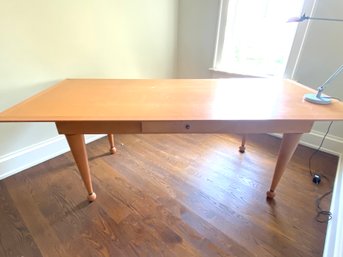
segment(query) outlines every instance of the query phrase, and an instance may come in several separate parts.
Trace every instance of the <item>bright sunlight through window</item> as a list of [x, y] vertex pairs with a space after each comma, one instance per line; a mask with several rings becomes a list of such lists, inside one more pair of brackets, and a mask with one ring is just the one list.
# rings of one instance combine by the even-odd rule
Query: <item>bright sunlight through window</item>
[[285, 22], [291, 17], [300, 16], [303, 5], [303, 0], [229, 0], [227, 5], [222, 7], [220, 26], [218, 37], [217, 51], [214, 65], [216, 70], [240, 74], [262, 76], [283, 76], [285, 70], [292, 45], [297, 27], [297, 23], [289, 23]]

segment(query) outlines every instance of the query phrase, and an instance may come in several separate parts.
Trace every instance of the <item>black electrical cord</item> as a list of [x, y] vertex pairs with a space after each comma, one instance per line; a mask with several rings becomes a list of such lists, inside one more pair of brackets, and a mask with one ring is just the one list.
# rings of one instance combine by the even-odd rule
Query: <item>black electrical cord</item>
[[316, 199], [316, 204], [317, 212], [316, 221], [322, 223], [326, 223], [330, 220], [332, 219], [332, 213], [330, 211], [324, 210], [320, 207], [320, 204], [323, 198], [324, 198], [332, 193], [332, 190], [329, 191], [325, 193], [321, 196]]
[[[320, 204], [323, 199], [324, 198], [332, 193], [332, 188], [331, 190], [325, 193], [316, 199], [316, 210], [317, 212], [316, 221], [322, 223], [327, 223], [328, 221], [332, 219], [332, 214], [330, 211], [324, 210], [321, 208]], [[323, 138], [319, 146], [312, 154], [309, 159], [309, 170], [311, 177], [319, 176], [316, 173], [315, 175], [313, 171], [312, 170], [312, 165], [311, 165], [313, 157], [319, 152], [328, 134], [333, 123], [333, 121], [331, 121]], [[320, 176], [324, 178], [329, 182], [329, 180], [325, 175], [321, 174], [319, 174]]]
[[[322, 139], [322, 140], [319, 146], [311, 155], [309, 159], [309, 164], [308, 162], [309, 167], [309, 171], [312, 178], [315, 175], [313, 171], [312, 170], [312, 163], [311, 165], [313, 157], [319, 152], [328, 134], [333, 123], [333, 121], [331, 121], [323, 138]], [[329, 181], [329, 179], [324, 175], [320, 174], [321, 176]]]

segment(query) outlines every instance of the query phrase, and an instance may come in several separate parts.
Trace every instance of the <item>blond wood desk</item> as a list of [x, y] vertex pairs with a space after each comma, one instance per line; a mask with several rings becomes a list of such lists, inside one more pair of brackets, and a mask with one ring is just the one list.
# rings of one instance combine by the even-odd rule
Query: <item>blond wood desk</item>
[[65, 135], [88, 193], [88, 201], [94, 201], [96, 196], [93, 191], [88, 161], [84, 139], [84, 134], [109, 134], [111, 148], [114, 153], [113, 133], [236, 133], [244, 134], [257, 133], [282, 133], [283, 137], [278, 156], [270, 189], [267, 193], [267, 197], [271, 198], [275, 197], [275, 190], [289, 161], [295, 150], [302, 134], [310, 131], [314, 121], [329, 120], [343, 120], [343, 103], [335, 102], [328, 106], [314, 105], [303, 100], [303, 94], [314, 91], [293, 81], [286, 80], [248, 79], [176, 80], [117, 80], [77, 79], [65, 80], [52, 87], [1, 113], [0, 122], [55, 122], [59, 133]]

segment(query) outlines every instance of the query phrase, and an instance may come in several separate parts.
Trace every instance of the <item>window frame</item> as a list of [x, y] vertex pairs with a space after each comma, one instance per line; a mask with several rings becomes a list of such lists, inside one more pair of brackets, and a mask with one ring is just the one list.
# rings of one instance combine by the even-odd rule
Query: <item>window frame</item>
[[[298, 61], [301, 55], [301, 52], [305, 42], [308, 29], [310, 25], [309, 21], [298, 24], [288, 58], [285, 69], [283, 77], [292, 79], [296, 73]], [[221, 61], [224, 43], [228, 9], [230, 0], [220, 0], [218, 16], [216, 42], [214, 52], [213, 62], [211, 70], [215, 72], [221, 73], [225, 73], [230, 74], [230, 71], [226, 71], [219, 68], [218, 69], [218, 65]], [[317, 4], [317, 0], [304, 0], [304, 4], [301, 13], [305, 13], [310, 16], [314, 13]], [[257, 74], [250, 74], [248, 73], [244, 74], [242, 73], [238, 75], [247, 76], [254, 76]]]

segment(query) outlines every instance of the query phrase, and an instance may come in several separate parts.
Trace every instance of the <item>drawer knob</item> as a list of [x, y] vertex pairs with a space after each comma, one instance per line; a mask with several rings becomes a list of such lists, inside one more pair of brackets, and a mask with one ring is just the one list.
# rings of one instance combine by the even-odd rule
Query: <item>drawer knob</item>
[[187, 123], [185, 127], [187, 130], [190, 129], [190, 125], [188, 124]]

